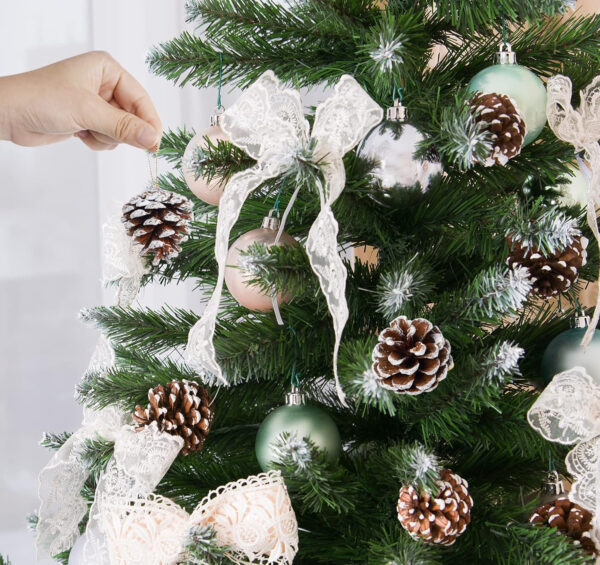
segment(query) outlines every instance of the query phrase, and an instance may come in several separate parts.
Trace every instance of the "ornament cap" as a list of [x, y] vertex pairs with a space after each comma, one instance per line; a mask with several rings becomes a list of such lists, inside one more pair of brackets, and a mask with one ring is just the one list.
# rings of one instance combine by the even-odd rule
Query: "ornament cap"
[[268, 215], [263, 219], [262, 224], [262, 228], [270, 230], [275, 231], [279, 230], [281, 222], [278, 216], [278, 212], [275, 210], [271, 210]]
[[387, 121], [405, 122], [407, 118], [407, 107], [403, 106], [399, 99], [394, 99], [394, 105], [387, 108], [386, 117]]
[[291, 390], [286, 396], [286, 406], [300, 406], [305, 404], [306, 399], [304, 393], [302, 393], [298, 387], [292, 384]]
[[564, 485], [562, 480], [561, 480], [557, 471], [553, 470], [547, 474], [541, 485], [541, 493], [544, 495], [549, 495], [553, 497], [559, 496], [565, 493]]
[[517, 64], [516, 53], [512, 51], [512, 47], [510, 43], [502, 42], [500, 48], [496, 56], [497, 58], [497, 63], [502, 65], [511, 64]]
[[572, 327], [575, 328], [585, 328], [589, 327], [590, 323], [590, 317], [584, 314], [580, 313], [579, 313], [573, 317], [572, 322]]
[[211, 115], [210, 120], [210, 126], [220, 126], [221, 124], [221, 119], [223, 114], [225, 110], [225, 108], [221, 106], [218, 106], [215, 110], [214, 114]]

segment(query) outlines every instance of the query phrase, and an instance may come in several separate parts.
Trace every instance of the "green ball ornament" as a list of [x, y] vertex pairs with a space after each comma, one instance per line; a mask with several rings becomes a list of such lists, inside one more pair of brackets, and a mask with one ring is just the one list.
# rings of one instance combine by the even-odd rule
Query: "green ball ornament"
[[515, 101], [518, 109], [526, 124], [527, 130], [523, 145], [531, 143], [538, 137], [546, 123], [546, 107], [547, 93], [543, 82], [537, 75], [527, 68], [517, 64], [515, 55], [509, 43], [501, 46], [498, 56], [500, 63], [490, 66], [476, 74], [469, 83], [469, 92], [495, 93], [507, 95]]
[[575, 320], [575, 327], [561, 333], [552, 340], [547, 347], [542, 357], [540, 372], [545, 384], [549, 383], [556, 374], [571, 369], [576, 366], [583, 366], [588, 374], [598, 382], [600, 382], [600, 331], [596, 330], [589, 346], [585, 349], [580, 345], [590, 320], [585, 316], [578, 316]]
[[330, 461], [337, 461], [341, 452], [341, 439], [337, 426], [329, 415], [317, 406], [304, 404], [304, 398], [302, 394], [294, 391], [286, 396], [286, 405], [277, 408], [267, 416], [259, 428], [256, 439], [255, 448], [256, 456], [263, 471], [267, 471], [276, 457], [273, 446], [281, 434], [286, 432], [300, 439], [307, 437], [320, 449], [325, 450]]

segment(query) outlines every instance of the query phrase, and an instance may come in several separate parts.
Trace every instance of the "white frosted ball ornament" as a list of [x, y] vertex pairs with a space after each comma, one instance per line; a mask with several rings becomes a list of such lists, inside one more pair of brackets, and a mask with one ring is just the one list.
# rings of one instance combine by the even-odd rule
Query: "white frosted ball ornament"
[[357, 156], [375, 161], [376, 165], [371, 174], [376, 179], [380, 182], [382, 189], [419, 187], [424, 193], [430, 185], [432, 177], [443, 173], [443, 168], [439, 159], [420, 158], [415, 155], [419, 145], [426, 137], [415, 127], [406, 121], [407, 109], [396, 99], [393, 106], [387, 109], [386, 120], [370, 132], [360, 146]]
[[[273, 297], [258, 285], [250, 284], [251, 280], [257, 278], [252, 265], [242, 253], [255, 243], [262, 244], [268, 248], [277, 245], [295, 246], [298, 242], [284, 231], [276, 244], [276, 238], [280, 225], [279, 218], [268, 216], [263, 221], [262, 227], [248, 232], [239, 237], [229, 249], [226, 260], [225, 281], [228, 290], [239, 304], [253, 311], [267, 312], [273, 310]], [[285, 293], [279, 293], [276, 298], [279, 304], [289, 301], [291, 297]]]
[[226, 184], [221, 177], [213, 177], [210, 181], [201, 175], [196, 178], [198, 166], [200, 163], [202, 152], [207, 150], [208, 146], [207, 138], [215, 147], [219, 141], [230, 141], [229, 137], [222, 129], [219, 122], [220, 115], [216, 114], [211, 119], [211, 124], [208, 128], [192, 137], [185, 150], [182, 161], [182, 169], [185, 181], [191, 192], [201, 200], [209, 204], [218, 205]]
[[70, 552], [69, 556], [68, 565], [85, 565], [84, 558], [84, 550], [87, 538], [85, 533], [77, 539]]
[[582, 207], [587, 206], [588, 200], [588, 182], [578, 166], [572, 166], [570, 168], [572, 175], [568, 177], [568, 181], [565, 183], [560, 185], [559, 188], [562, 193], [560, 200], [561, 204], [568, 206], [573, 206], [578, 205]]
[[516, 64], [516, 56], [509, 43], [501, 45], [498, 55], [498, 63], [482, 70], [473, 77], [469, 84], [469, 92], [480, 92], [484, 94], [493, 93], [508, 95], [516, 103], [516, 107], [525, 122], [527, 132], [523, 142], [524, 146], [534, 141], [540, 134], [546, 123], [546, 106], [547, 94], [543, 81], [534, 73], [526, 67]]

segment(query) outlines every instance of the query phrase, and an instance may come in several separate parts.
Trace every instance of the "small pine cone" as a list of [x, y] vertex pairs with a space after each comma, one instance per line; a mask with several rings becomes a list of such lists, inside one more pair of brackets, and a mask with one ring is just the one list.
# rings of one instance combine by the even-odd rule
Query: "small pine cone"
[[591, 538], [592, 522], [593, 517], [591, 513], [577, 504], [572, 503], [566, 496], [561, 496], [552, 502], [546, 503], [535, 510], [529, 518], [529, 522], [536, 525], [547, 525], [555, 528], [580, 544], [586, 552], [596, 554], [598, 553], [594, 543]]
[[478, 93], [470, 100], [470, 105], [474, 113], [476, 122], [486, 122], [485, 128], [492, 133], [492, 150], [483, 163], [486, 167], [496, 164], [505, 165], [509, 160], [519, 154], [526, 134], [526, 125], [516, 106], [516, 102], [507, 95], [495, 93]]
[[471, 520], [471, 510], [473, 506], [473, 501], [468, 491], [468, 482], [448, 469], [443, 469], [439, 483], [440, 489], [436, 497], [432, 497], [426, 492], [420, 493], [412, 486], [401, 487], [397, 506], [398, 518], [401, 524], [413, 538], [429, 543], [445, 545], [452, 545], [456, 540], [466, 529]]
[[193, 215], [193, 203], [182, 195], [160, 189], [150, 189], [134, 197], [123, 206], [123, 220], [130, 236], [141, 246], [140, 255], [154, 254], [153, 264], [157, 264], [161, 259], [168, 259], [177, 255], [181, 251], [180, 243], [188, 239], [189, 225]]
[[511, 253], [507, 260], [508, 265], [512, 267], [517, 266], [525, 267], [529, 270], [533, 283], [531, 294], [547, 299], [567, 291], [578, 278], [578, 269], [586, 264], [588, 239], [582, 236], [575, 237], [571, 246], [564, 250], [556, 252], [548, 256], [543, 255], [536, 246], [526, 247], [519, 242], [512, 240], [509, 236], [508, 241], [511, 248]]
[[428, 320], [421, 318], [409, 320], [403, 315], [392, 321], [391, 326], [383, 330], [379, 336], [379, 341], [372, 354], [374, 372], [378, 378], [381, 386], [399, 393], [414, 395], [434, 390], [440, 381], [444, 379], [453, 365], [450, 345], [437, 326], [433, 326]]
[[213, 417], [210, 397], [208, 391], [195, 382], [186, 380], [179, 382], [175, 381], [150, 389], [148, 393], [149, 404], [147, 408], [138, 405], [133, 416], [135, 420], [139, 425], [135, 431], [141, 431], [147, 426], [156, 421], [160, 430], [183, 438], [185, 442], [181, 452], [185, 455], [202, 449], [205, 438], [209, 432]]

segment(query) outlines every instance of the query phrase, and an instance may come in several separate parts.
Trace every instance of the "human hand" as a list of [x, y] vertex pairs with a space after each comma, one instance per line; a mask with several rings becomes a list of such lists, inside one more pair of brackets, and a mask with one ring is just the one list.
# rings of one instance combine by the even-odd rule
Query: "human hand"
[[89, 147], [96, 150], [113, 149], [120, 142], [153, 151], [157, 151], [162, 133], [162, 126], [151, 99], [141, 85], [108, 54], [100, 51], [94, 51], [73, 57], [29, 72], [0, 78], [0, 139], [10, 140], [19, 145], [32, 146], [53, 143], [76, 135]]

